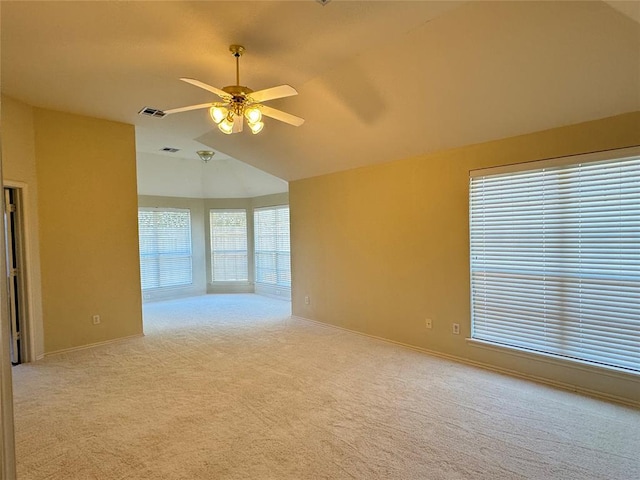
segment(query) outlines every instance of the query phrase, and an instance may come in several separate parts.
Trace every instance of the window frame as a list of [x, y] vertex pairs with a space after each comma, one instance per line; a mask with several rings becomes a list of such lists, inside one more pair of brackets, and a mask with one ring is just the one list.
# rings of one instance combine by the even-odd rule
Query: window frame
[[[291, 258], [290, 235], [290, 209], [288, 204], [277, 205], [254, 208], [253, 213], [254, 235], [254, 283], [258, 286], [274, 288], [278, 291], [283, 290], [289, 292], [291, 291]], [[276, 249], [259, 249], [260, 242], [258, 237], [261, 233], [257, 216], [261, 213], [259, 212], [274, 211], [276, 216], [276, 222], [274, 225], [274, 233], [273, 240], [276, 246]], [[275, 282], [263, 281], [261, 278], [259, 254], [274, 255], [275, 262], [274, 264]], [[287, 250], [279, 250], [277, 246], [279, 242], [278, 237], [277, 210], [287, 210]], [[287, 268], [281, 269], [281, 258], [286, 256], [287, 260]], [[288, 278], [288, 282], [283, 282], [279, 279], [283, 277]]]
[[[250, 257], [249, 253], [250, 249], [249, 238], [249, 215], [246, 208], [209, 208], [209, 251], [210, 269], [209, 274], [211, 278], [211, 284], [222, 285], [226, 284], [233, 285], [245, 285], [250, 283], [250, 266], [249, 261]], [[245, 249], [244, 251], [246, 260], [246, 267], [245, 278], [240, 280], [215, 280], [215, 262], [214, 257], [215, 253], [214, 246], [214, 234], [212, 217], [214, 213], [238, 213], [243, 211], [245, 219], [245, 227], [244, 231]]]
[[[586, 167], [595, 162], [615, 162], [625, 159], [638, 158], [640, 154], [640, 147], [632, 147], [622, 149], [610, 150], [586, 154], [555, 158], [539, 161], [521, 163], [470, 171], [469, 200], [470, 278], [471, 338], [467, 339], [470, 344], [477, 346], [505, 351], [530, 358], [535, 358], [565, 365], [584, 367], [591, 369], [595, 368], [613, 374], [621, 374], [636, 377], [640, 375], [640, 371], [632, 367], [604, 363], [586, 358], [576, 358], [571, 355], [567, 356], [552, 352], [538, 350], [519, 345], [510, 345], [485, 338], [479, 338], [476, 334], [474, 298], [474, 267], [472, 230], [473, 226], [472, 183], [474, 178], [544, 169], [553, 169], [582, 164]], [[632, 281], [636, 282], [640, 276], [634, 276]]]
[[[193, 248], [192, 227], [191, 210], [187, 208], [159, 207], [138, 207], [138, 226], [139, 248], [139, 256], [141, 283], [140, 282], [141, 290], [145, 293], [157, 291], [179, 289], [193, 286]], [[142, 230], [140, 222], [140, 212], [157, 213], [186, 213], [188, 222], [186, 231], [188, 239], [188, 254], [182, 253], [178, 250], [174, 252], [160, 252], [148, 254], [143, 254]], [[162, 279], [162, 260], [176, 260], [176, 258], [188, 258], [189, 262], [188, 274], [189, 280], [178, 283], [163, 284]], [[157, 259], [157, 285], [144, 288], [145, 279], [143, 263], [143, 257]], [[156, 233], [155, 238], [158, 242], [160, 236]]]

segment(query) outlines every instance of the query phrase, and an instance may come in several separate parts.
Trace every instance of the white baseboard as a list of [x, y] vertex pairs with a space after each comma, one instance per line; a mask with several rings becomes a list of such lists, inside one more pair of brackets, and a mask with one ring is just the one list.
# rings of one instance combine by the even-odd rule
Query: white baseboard
[[503, 374], [527, 380], [561, 389], [620, 404], [637, 408], [640, 408], [640, 401], [635, 401], [631, 399], [601, 392], [545, 378], [527, 374], [517, 371], [503, 368], [436, 351], [431, 350], [373, 335], [339, 326], [298, 316], [292, 315], [290, 318], [310, 322], [320, 326], [341, 330], [381, 341], [393, 344], [429, 355]]
[[58, 350], [51, 352], [47, 352], [38, 359], [51, 356], [89, 349], [96, 347], [117, 343], [128, 340], [134, 338], [139, 338], [144, 336], [144, 333], [140, 333], [124, 337], [120, 337], [118, 338], [90, 344]]

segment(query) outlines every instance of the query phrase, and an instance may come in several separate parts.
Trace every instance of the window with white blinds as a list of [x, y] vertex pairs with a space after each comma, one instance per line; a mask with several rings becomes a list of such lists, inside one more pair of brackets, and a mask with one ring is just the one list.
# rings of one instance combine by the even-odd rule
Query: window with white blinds
[[192, 284], [192, 256], [190, 210], [170, 209], [140, 208], [138, 213], [141, 280], [143, 290], [158, 288], [183, 286]]
[[473, 173], [470, 182], [470, 234], [472, 313], [472, 338], [484, 341], [632, 371], [640, 373], [640, 155], [622, 158], [545, 167], [530, 163], [527, 170], [496, 174]]
[[212, 282], [225, 282], [248, 281], [247, 230], [247, 217], [246, 210], [210, 210], [210, 234], [211, 248]]
[[255, 254], [255, 282], [270, 285], [290, 288], [291, 284], [290, 251], [289, 218], [289, 206], [278, 206], [276, 207], [262, 208], [254, 210]]

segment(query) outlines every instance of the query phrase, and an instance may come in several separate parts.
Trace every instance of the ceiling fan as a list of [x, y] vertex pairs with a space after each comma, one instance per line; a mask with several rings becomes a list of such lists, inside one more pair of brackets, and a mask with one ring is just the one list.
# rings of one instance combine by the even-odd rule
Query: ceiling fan
[[208, 108], [211, 117], [221, 131], [226, 134], [242, 132], [245, 117], [253, 134], [259, 133], [264, 127], [262, 120], [263, 115], [298, 127], [304, 123], [304, 119], [262, 104], [267, 101], [290, 96], [297, 95], [297, 91], [289, 85], [282, 85], [254, 92], [248, 87], [240, 85], [239, 64], [239, 59], [246, 50], [242, 45], [232, 45], [228, 48], [236, 59], [236, 85], [227, 86], [220, 89], [191, 78], [179, 79], [215, 94], [223, 100], [219, 102], [212, 102], [171, 109], [163, 111], [164, 115], [200, 109]]

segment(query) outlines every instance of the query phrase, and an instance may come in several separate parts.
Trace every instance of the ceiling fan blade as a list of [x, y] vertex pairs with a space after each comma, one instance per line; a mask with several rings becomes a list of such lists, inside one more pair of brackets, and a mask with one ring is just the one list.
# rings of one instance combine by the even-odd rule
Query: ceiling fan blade
[[303, 124], [305, 120], [301, 118], [285, 112], [264, 105], [260, 105], [260, 109], [263, 115], [289, 124], [295, 126], [299, 126]]
[[243, 116], [241, 115], [235, 115], [234, 118], [232, 133], [239, 133], [243, 131], [243, 123], [244, 125]]
[[194, 110], [200, 109], [207, 108], [211, 107], [214, 104], [210, 103], [203, 103], [205, 104], [200, 104], [182, 107], [166, 110], [162, 110], [166, 114], [170, 114], [177, 113]]
[[248, 96], [255, 102], [260, 103], [265, 101], [297, 95], [299, 93], [291, 86], [286, 84], [250, 93]]
[[224, 91], [215, 87], [209, 85], [197, 80], [189, 78], [180, 78], [180, 80], [186, 82], [215, 94], [224, 99], [230, 98], [230, 95]]

